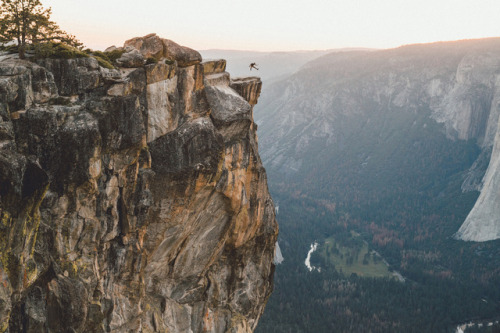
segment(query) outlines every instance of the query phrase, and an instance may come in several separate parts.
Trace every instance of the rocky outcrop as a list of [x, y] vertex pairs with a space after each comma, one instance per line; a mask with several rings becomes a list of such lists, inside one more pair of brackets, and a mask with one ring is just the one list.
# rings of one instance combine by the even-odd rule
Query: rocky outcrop
[[232, 88], [245, 98], [246, 101], [251, 105], [256, 105], [261, 92], [262, 84], [260, 78], [256, 77], [250, 77], [248, 78], [236, 78], [231, 81], [231, 88]]
[[124, 45], [126, 47], [132, 47], [140, 51], [141, 54], [146, 58], [152, 58], [157, 59], [164, 58], [173, 62], [175, 61], [179, 67], [186, 67], [200, 63], [202, 59], [200, 54], [196, 51], [190, 48], [182, 46], [170, 40], [161, 38], [155, 34], [150, 34], [143, 37], [134, 38], [126, 41]]
[[476, 241], [480, 242], [494, 240], [500, 238], [500, 193], [498, 189], [500, 188], [500, 132], [497, 131], [493, 150], [487, 171], [483, 179], [483, 187], [480, 195], [471, 211], [465, 221], [456, 234], [457, 238], [467, 241]]
[[475, 138], [482, 147], [492, 147], [500, 113], [500, 78], [492, 69], [500, 68], [500, 58], [495, 52], [478, 52], [471, 51], [463, 56], [457, 66], [454, 74], [448, 82], [440, 78], [433, 78], [429, 83], [427, 89], [430, 99], [430, 107], [436, 120], [445, 124], [448, 134], [452, 137], [467, 140]]
[[123, 53], [121, 57], [117, 59], [117, 64], [122, 67], [135, 68], [144, 66], [143, 65], [145, 60], [144, 57], [139, 50], [130, 47], [131, 49], [127, 52]]
[[257, 102], [258, 93], [243, 97], [230, 87], [224, 61], [202, 62], [197, 52], [152, 34], [125, 43], [144, 58], [154, 57], [157, 63], [141, 64], [110, 70], [100, 67], [93, 58], [40, 60], [37, 64], [13, 59], [0, 62], [0, 280], [0, 332], [251, 332], [256, 326], [272, 289], [274, 247], [278, 231], [272, 201], [267, 188], [266, 174], [259, 157], [251, 107]]

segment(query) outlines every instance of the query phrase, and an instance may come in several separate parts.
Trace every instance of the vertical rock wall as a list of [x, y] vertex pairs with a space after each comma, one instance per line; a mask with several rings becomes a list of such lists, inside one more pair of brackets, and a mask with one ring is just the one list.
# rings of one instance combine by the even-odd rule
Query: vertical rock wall
[[[256, 326], [272, 289], [274, 247], [278, 229], [275, 219], [273, 203], [267, 188], [266, 174], [259, 157], [252, 108], [260, 92], [260, 79], [253, 78], [244, 82], [247, 101], [230, 87], [230, 78], [223, 60], [202, 63], [198, 53], [152, 34], [126, 42], [126, 52], [120, 61], [125, 67], [110, 71], [100, 67], [94, 58], [40, 60], [37, 64], [13, 59], [0, 62], [0, 332], [251, 332]], [[143, 65], [143, 58], [155, 57], [155, 63]]]
[[500, 238], [500, 194], [499, 190], [500, 186], [500, 131], [497, 131], [489, 165], [483, 180], [483, 186], [480, 195], [471, 211], [455, 236], [460, 239], [467, 241], [476, 241], [481, 242], [486, 241], [495, 240]]

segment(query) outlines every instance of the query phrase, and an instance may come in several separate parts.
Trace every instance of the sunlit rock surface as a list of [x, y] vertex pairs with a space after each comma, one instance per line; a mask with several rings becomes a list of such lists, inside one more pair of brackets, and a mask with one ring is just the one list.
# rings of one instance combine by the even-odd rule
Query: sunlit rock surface
[[103, 69], [94, 58], [40, 60], [36, 63], [10, 59], [0, 63], [0, 331], [25, 332], [252, 332], [272, 291], [273, 261], [278, 228], [275, 220], [273, 203], [267, 188], [266, 174], [259, 157], [251, 107], [257, 102], [258, 94], [242, 96], [229, 87], [229, 75], [222, 60], [202, 63], [198, 53], [152, 34], [125, 43], [143, 58], [155, 58], [157, 62], [146, 65], [134, 63], [139, 57], [132, 57], [129, 68]]
[[249, 77], [247, 78], [236, 78], [232, 80], [230, 86], [242, 96], [243, 96], [248, 103], [252, 105], [256, 104], [261, 92], [262, 84], [260, 78], [256, 77]]

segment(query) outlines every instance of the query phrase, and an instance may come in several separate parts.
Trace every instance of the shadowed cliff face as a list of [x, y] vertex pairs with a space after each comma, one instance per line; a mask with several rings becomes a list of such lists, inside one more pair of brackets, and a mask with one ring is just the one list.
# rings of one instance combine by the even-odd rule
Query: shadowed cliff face
[[[120, 60], [124, 67], [114, 70], [103, 69], [94, 58], [70, 59], [46, 59], [33, 63], [13, 59], [0, 61], [0, 331], [21, 332], [251, 332], [256, 326], [272, 289], [274, 246], [278, 232], [272, 199], [268, 193], [266, 175], [259, 157], [252, 108], [257, 101], [261, 85], [257, 77], [238, 83], [244, 93], [243, 97], [230, 87], [231, 81], [223, 60], [203, 63], [197, 52], [151, 34], [126, 42], [126, 52]], [[143, 66], [144, 59], [152, 56], [159, 61]]]

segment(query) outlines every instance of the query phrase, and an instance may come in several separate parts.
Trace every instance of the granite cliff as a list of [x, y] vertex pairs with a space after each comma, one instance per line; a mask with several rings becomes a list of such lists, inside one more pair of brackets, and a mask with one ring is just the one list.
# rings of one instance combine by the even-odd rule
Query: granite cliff
[[261, 83], [257, 77], [232, 81], [223, 60], [203, 62], [198, 52], [152, 34], [126, 41], [117, 69], [104, 69], [93, 57], [73, 59], [40, 59], [33, 63], [5, 56], [0, 62], [0, 332], [252, 332], [272, 291], [274, 267], [272, 263], [278, 229], [264, 169], [258, 153], [256, 131], [252, 111], [260, 93]]

